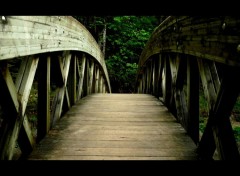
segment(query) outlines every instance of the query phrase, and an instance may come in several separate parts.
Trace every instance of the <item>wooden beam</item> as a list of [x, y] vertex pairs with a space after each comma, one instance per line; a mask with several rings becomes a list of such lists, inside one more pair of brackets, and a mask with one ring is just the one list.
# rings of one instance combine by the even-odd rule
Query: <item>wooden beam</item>
[[230, 115], [238, 97], [240, 91], [240, 87], [239, 83], [240, 79], [240, 73], [239, 68], [234, 68], [228, 67], [225, 71], [225, 73], [217, 98], [214, 108], [209, 118], [213, 118], [213, 125], [212, 125], [216, 147], [220, 155], [220, 159], [225, 160], [240, 160], [240, 157], [238, 149], [230, 121]]
[[82, 96], [84, 97], [88, 95], [88, 91], [89, 81], [89, 75], [90, 77], [89, 72], [89, 62], [90, 62], [88, 58], [86, 60], [85, 70], [83, 84], [83, 92]]
[[95, 81], [96, 79], [95, 84], [95, 93], [100, 93], [98, 92], [99, 88], [98, 90], [99, 82], [98, 84], [99, 80], [99, 68], [96, 64], [96, 70], [95, 68], [96, 72], [96, 76]]
[[[27, 105], [33, 82], [37, 68], [38, 64], [39, 58], [34, 58], [34, 56], [30, 56], [24, 60], [27, 60], [27, 62], [23, 61], [20, 66], [25, 69], [19, 71], [18, 75], [19, 75], [16, 80], [17, 85], [18, 90], [18, 94], [20, 98], [21, 106], [22, 107], [21, 114], [19, 114], [22, 119], [21, 122], [23, 122], [23, 127], [20, 128], [20, 131], [16, 130], [17, 133], [20, 133], [15, 135], [18, 136], [18, 142], [20, 147], [22, 151], [22, 156], [25, 156], [29, 154], [33, 149], [35, 142], [33, 138], [29, 123], [27, 119], [24, 120], [25, 116], [25, 112]], [[21, 125], [16, 123], [15, 128], [18, 128], [18, 125]]]
[[[62, 79], [63, 83], [64, 84], [60, 87], [59, 87], [55, 96], [53, 104], [51, 117], [52, 121], [51, 122], [51, 126], [50, 128], [54, 126], [56, 122], [60, 119], [61, 116], [63, 111], [62, 112], [63, 105], [65, 100], [67, 104], [69, 107], [69, 98], [67, 93], [65, 92], [67, 91], [66, 87], [68, 76], [71, 59], [71, 54], [68, 54], [68, 53], [63, 57], [63, 61], [61, 57], [59, 57], [58, 61], [59, 67], [61, 71], [61, 74], [59, 75], [59, 79]], [[64, 98], [65, 97], [67, 98]]]
[[162, 77], [164, 65], [164, 59], [162, 59], [162, 54], [159, 54], [159, 59], [158, 57], [159, 61], [159, 65], [158, 68], [159, 66], [158, 75], [159, 75], [158, 78], [157, 82], [158, 86], [157, 91], [157, 97], [162, 97], [163, 95], [163, 93], [162, 86], [161, 86], [163, 81]]
[[100, 76], [100, 80], [99, 89], [99, 93], [103, 93], [102, 86], [103, 88], [102, 84], [103, 86], [103, 77], [101, 73]]
[[174, 97], [176, 106], [176, 110], [177, 116], [176, 114], [177, 119], [182, 125], [185, 129], [187, 132], [187, 124], [188, 114], [187, 99], [185, 93], [186, 74], [187, 66], [187, 60], [186, 56], [181, 55], [181, 59], [179, 55], [176, 55], [174, 75], [174, 80], [176, 81], [172, 83], [176, 85], [175, 86]]
[[68, 82], [68, 86], [67, 84], [69, 94], [70, 104], [71, 106], [75, 104], [77, 98], [76, 95], [77, 79], [77, 61], [76, 63], [77, 59], [75, 55], [73, 55], [71, 60], [69, 73]]
[[[1, 63], [0, 61], [0, 71], [2, 79], [2, 85], [5, 85], [1, 88], [5, 90], [0, 92], [2, 93], [1, 98], [2, 96], [1, 100], [7, 101], [6, 102], [2, 104], [8, 104], [9, 108], [10, 109], [14, 110], [17, 114], [19, 112], [20, 104], [19, 106], [17, 91], [18, 91], [15, 86], [10, 72], [8, 67], [7, 62], [2, 61]], [[10, 95], [5, 97], [6, 94], [8, 94]], [[11, 109], [11, 107], [13, 104], [14, 106]], [[9, 98], [10, 96], [10, 100]]]
[[[3, 160], [8, 160], [12, 159], [13, 153], [13, 149], [15, 148], [16, 142], [18, 136], [16, 136], [16, 130], [20, 128], [22, 124], [21, 118], [18, 118], [18, 116], [20, 105], [17, 98], [17, 91], [12, 79], [9, 69], [7, 65], [7, 62], [0, 62], [0, 96], [1, 94], [0, 103], [2, 108], [3, 114], [1, 126], [0, 131], [0, 159]], [[16, 128], [15, 129], [16, 123], [18, 128]]]
[[61, 87], [63, 88], [57, 88], [55, 97], [53, 101], [53, 103], [51, 115], [51, 125], [50, 127], [51, 129], [60, 118], [62, 113], [62, 110], [63, 100], [65, 92], [65, 87]]
[[209, 116], [211, 115], [210, 114], [213, 110], [213, 108], [217, 98], [217, 94], [213, 84], [213, 79], [212, 81], [211, 73], [209, 67], [209, 62], [207, 62], [203, 60], [200, 58], [198, 58], [198, 64], [200, 76], [202, 82], [204, 93], [208, 103], [209, 118], [208, 118], [206, 126], [198, 146], [198, 150], [197, 151], [201, 157], [202, 159], [206, 159], [207, 160], [212, 159], [212, 157], [215, 151], [216, 147], [213, 134], [212, 126], [213, 122], [213, 118]]
[[199, 81], [200, 81], [198, 69], [197, 60], [196, 59], [189, 56], [187, 59], [187, 97], [188, 115], [187, 128], [187, 132], [193, 140], [195, 143], [197, 145], [199, 141]]
[[40, 58], [39, 62], [38, 71], [38, 112], [37, 137], [37, 142], [40, 142], [50, 129], [51, 118], [50, 117], [50, 65], [51, 61], [50, 60], [50, 56], [48, 56], [46, 57]]
[[[27, 59], [27, 63], [23, 62], [21, 67], [25, 67], [25, 68], [23, 72], [19, 72], [18, 75], [19, 75], [16, 79], [17, 81], [15, 82], [20, 82], [19, 88], [17, 85], [18, 92], [19, 97], [20, 95], [21, 108], [22, 106], [21, 113], [22, 113], [21, 116], [23, 117], [25, 113], [26, 108], [29, 96], [31, 91], [32, 85], [36, 71], [38, 63], [39, 58], [34, 58], [34, 56], [29, 56]], [[21, 81], [18, 81], [19, 80]]]
[[231, 125], [229, 118], [232, 110], [234, 106], [240, 90], [240, 87], [238, 83], [240, 74], [239, 68], [227, 67], [224, 71], [223, 79], [218, 93], [215, 102], [210, 110], [208, 121], [204, 132], [198, 147], [198, 151], [199, 155], [202, 159], [212, 159], [215, 149], [217, 148], [219, 155], [220, 153], [220, 158], [224, 160], [235, 159], [239, 160], [239, 155]]
[[[19, 107], [20, 108], [18, 113], [17, 118], [13, 119], [9, 123], [9, 128], [8, 133], [6, 133], [7, 137], [4, 142], [3, 142], [5, 146], [3, 150], [2, 157], [9, 160], [12, 159], [13, 153], [14, 147], [15, 149], [16, 142], [19, 136], [19, 133], [21, 129], [24, 117], [27, 104], [32, 85], [36, 70], [38, 62], [38, 58], [29, 57], [26, 62], [24, 61], [23, 60], [22, 65], [19, 73], [17, 75], [21, 75], [16, 78], [17, 90], [15, 89], [18, 93], [18, 101], [20, 102]], [[7, 85], [13, 84], [9, 70], [5, 66], [5, 78]], [[13, 93], [14, 88], [10, 88], [11, 92]], [[19, 139], [23, 139], [21, 135]], [[28, 129], [23, 129], [27, 132]], [[11, 86], [15, 87], [15, 84]], [[20, 135], [22, 134], [24, 133], [20, 133]], [[25, 139], [28, 140], [30, 139]]]
[[216, 67], [216, 63], [213, 61], [212, 60], [209, 64], [209, 67], [211, 74], [214, 85], [215, 90], [216, 94], [219, 90], [220, 88], [220, 80], [218, 74], [217, 68]]
[[92, 87], [93, 83], [94, 79], [93, 81], [94, 66], [95, 65], [93, 61], [90, 61], [90, 65], [91, 65], [89, 72], [89, 81], [88, 90], [88, 94], [91, 94], [92, 92]]
[[25, 56], [33, 55], [43, 53], [55, 53], [61, 51], [74, 51], [83, 52], [88, 54], [92, 56], [99, 64], [103, 71], [103, 74], [106, 75], [107, 81], [110, 88], [110, 83], [107, 70], [105, 63], [104, 56], [98, 44], [94, 38], [88, 30], [77, 20], [70, 16], [5, 16], [7, 23], [0, 23], [0, 28], [5, 30], [1, 30], [0, 37], [0, 52], [1, 50], [0, 60], [10, 59]]
[[79, 83], [78, 88], [78, 97], [77, 98], [78, 100], [81, 99], [83, 87], [83, 82], [85, 75], [84, 77], [85, 72], [86, 62], [86, 58], [85, 54], [83, 54], [81, 60], [82, 61], [81, 64], [81, 71]]
[[96, 78], [97, 74], [97, 64], [94, 64], [93, 75], [92, 87], [91, 91], [93, 92], [91, 93], [97, 93], [95, 92], [96, 90], [96, 86], [97, 76]]
[[18, 144], [21, 150], [22, 154], [20, 158], [24, 158], [23, 159], [26, 157], [32, 152], [35, 145], [35, 139], [32, 134], [32, 131], [30, 125], [28, 121], [28, 118], [25, 114], [23, 122], [23, 127], [21, 127], [19, 134], [18, 140]]

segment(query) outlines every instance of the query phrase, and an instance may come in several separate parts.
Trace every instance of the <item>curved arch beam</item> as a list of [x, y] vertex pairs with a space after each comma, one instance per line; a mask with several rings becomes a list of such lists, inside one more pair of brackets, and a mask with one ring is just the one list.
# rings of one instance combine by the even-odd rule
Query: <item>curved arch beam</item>
[[203, 17], [195, 16], [191, 17], [187, 16], [177, 16], [179, 17], [170, 16], [157, 27], [154, 31], [146, 44], [144, 49], [141, 54], [139, 62], [140, 69], [152, 55], [157, 54], [163, 52], [178, 53], [187, 54], [214, 61], [229, 65], [240, 66], [240, 32], [239, 28], [240, 24], [240, 18], [234, 17], [225, 16], [221, 17]]
[[10, 59], [18, 57], [37, 54], [57, 51], [72, 50], [77, 51], [81, 51], [87, 53], [93, 57], [101, 66], [106, 77], [109, 89], [110, 91], [110, 83], [103, 55], [97, 43], [93, 37], [87, 29], [79, 22], [71, 16], [1, 16], [0, 23], [0, 60]]

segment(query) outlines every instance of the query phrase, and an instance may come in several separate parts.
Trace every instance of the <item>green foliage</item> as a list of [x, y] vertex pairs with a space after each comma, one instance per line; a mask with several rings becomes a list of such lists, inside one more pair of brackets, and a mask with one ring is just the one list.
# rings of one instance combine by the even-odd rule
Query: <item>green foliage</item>
[[138, 61], [145, 44], [149, 38], [154, 29], [159, 23], [160, 17], [152, 16], [87, 16], [73, 16], [78, 20], [89, 30], [98, 42], [102, 41], [102, 37], [101, 32], [105, 24], [106, 26], [106, 44], [105, 57], [106, 65], [109, 73], [110, 83], [111, 81], [112, 92], [133, 92], [136, 77]]
[[138, 61], [145, 44], [150, 36], [153, 30], [158, 24], [157, 18], [153, 16], [117, 16], [113, 18], [112, 22], [108, 24], [107, 33], [107, 38], [106, 57], [105, 57], [111, 83], [113, 92], [134, 92], [134, 87], [138, 65]]
[[235, 138], [237, 142], [240, 142], [240, 127], [238, 126], [239, 127], [235, 127], [233, 130]]
[[235, 105], [233, 109], [233, 112], [232, 112], [236, 121], [240, 122], [240, 98], [237, 99], [239, 100], [237, 100]]

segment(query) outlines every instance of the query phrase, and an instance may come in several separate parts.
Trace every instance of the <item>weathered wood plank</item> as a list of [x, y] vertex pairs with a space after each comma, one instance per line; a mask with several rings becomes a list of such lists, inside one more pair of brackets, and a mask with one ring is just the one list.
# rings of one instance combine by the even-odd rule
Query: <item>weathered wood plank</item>
[[94, 93], [99, 93], [98, 90], [99, 83], [98, 85], [99, 79], [99, 68], [96, 64], [95, 67], [96, 67], [95, 70], [95, 79], [94, 86], [95, 88]]
[[[9, 109], [12, 109], [10, 108], [12, 103], [13, 103], [14, 107], [12, 110], [14, 109], [14, 111], [19, 112], [19, 108], [20, 106], [18, 100], [17, 91], [18, 91], [15, 86], [12, 78], [11, 74], [7, 65], [7, 62], [1, 62], [0, 65], [0, 70], [2, 79], [3, 77], [4, 84], [3, 83], [0, 85], [3, 85], [5, 84], [11, 98], [9, 99], [9, 97], [6, 98], [5, 101], [9, 101], [7, 100], [8, 98], [10, 102], [12, 102], [7, 106], [9, 106]], [[2, 91], [1, 93], [2, 93], [1, 99], [3, 100], [5, 98], [4, 93], [6, 93], [6, 91]], [[8, 104], [8, 102], [5, 103]]]
[[[49, 132], [49, 133], [37, 146], [27, 159], [31, 160], [40, 159], [48, 160], [49, 159], [64, 159], [68, 160], [73, 158], [78, 160], [87, 159], [106, 159], [111, 158], [124, 160], [133, 158], [142, 159], [165, 159], [172, 160], [187, 159], [194, 160], [198, 158], [195, 152], [196, 146], [183, 128], [155, 96], [144, 94], [92, 94], [79, 100], [56, 124]], [[84, 109], [90, 106], [89, 110]], [[102, 107], [98, 108], [99, 104]], [[149, 102], [149, 105], [145, 105]], [[138, 104], [144, 104], [141, 106]]]
[[13, 135], [17, 138], [12, 140], [18, 140], [20, 148], [21, 148], [23, 155], [25, 155], [29, 154], [32, 150], [35, 142], [33, 138], [31, 130], [26, 116], [25, 117], [25, 112], [27, 105], [28, 100], [31, 90], [36, 71], [37, 70], [38, 62], [39, 58], [34, 58], [34, 56], [29, 56], [31, 57], [26, 58], [26, 62], [23, 61], [20, 67], [22, 68], [18, 74], [19, 75], [17, 78], [16, 83], [18, 90], [18, 95], [20, 100], [21, 106], [19, 117], [19, 122], [17, 119], [15, 126], [16, 130], [14, 129], [12, 130], [16, 132], [17, 133]]
[[82, 96], [83, 84], [85, 69], [86, 65], [85, 67], [86, 63], [86, 58], [85, 54], [83, 54], [81, 60], [81, 68], [80, 79], [79, 77], [80, 81], [79, 79], [78, 91], [78, 95], [77, 100], [80, 100], [81, 96]]
[[42, 53], [48, 53], [48, 52], [72, 50], [84, 52], [92, 56], [94, 60], [96, 60], [98, 64], [100, 64], [106, 77], [108, 86], [108, 90], [111, 90], [108, 75], [107, 69], [105, 63], [104, 57], [97, 43], [89, 31], [79, 22], [71, 16], [6, 16], [6, 23], [0, 23], [0, 48], [1, 52], [0, 56], [0, 60], [15, 58], [15, 57], [32, 55]]
[[65, 87], [61, 87], [63, 88], [59, 88], [55, 91], [57, 91], [55, 97], [53, 101], [53, 104], [52, 109], [53, 107], [51, 114], [51, 119], [52, 119], [50, 128], [60, 119], [62, 112], [63, 101], [65, 92]]
[[17, 91], [14, 84], [8, 67], [6, 62], [1, 62], [0, 65], [0, 93], [1, 97], [0, 101], [3, 113], [3, 114], [0, 131], [0, 159], [3, 160], [8, 160], [12, 158], [13, 154], [13, 150], [15, 146], [17, 138], [16, 134], [18, 135], [22, 122], [21, 121], [22, 119], [17, 117], [21, 107], [18, 101], [17, 95]]
[[[186, 17], [182, 16], [178, 17], [172, 17], [174, 16], [168, 18], [161, 24], [156, 28], [150, 37], [140, 57], [139, 65], [140, 69], [149, 58], [154, 55], [162, 52], [181, 53], [192, 55], [198, 57], [204, 58], [229, 65], [239, 65], [239, 53], [236, 48], [240, 42], [240, 38], [234, 36], [239, 36], [239, 31], [237, 27], [240, 23], [239, 19], [235, 17], [227, 16], [224, 17], [224, 22], [221, 17], [214, 17], [210, 19], [209, 18], [201, 17], [193, 16], [195, 17]], [[226, 29], [222, 28], [223, 22], [228, 26]], [[180, 21], [179, 18], [183, 18]]]
[[58, 60], [59, 67], [60, 69], [60, 73], [62, 74], [58, 75], [58, 77], [63, 83], [58, 89], [54, 99], [51, 117], [52, 121], [51, 122], [51, 127], [59, 120], [62, 114], [63, 113], [70, 108], [70, 102], [66, 85], [67, 85], [67, 83], [69, 71], [71, 59], [71, 54], [68, 53], [70, 52], [67, 52], [63, 54], [63, 58], [59, 57]]
[[90, 63], [90, 65], [89, 78], [88, 93], [89, 94], [93, 93], [92, 92], [93, 81], [96, 81], [93, 79], [94, 77], [93, 73], [94, 75], [94, 70], [95, 64], [92, 60]]
[[39, 61], [38, 72], [38, 117], [37, 132], [37, 142], [38, 142], [47, 134], [50, 129], [51, 120], [50, 108], [50, 65], [51, 67], [50, 57], [48, 56], [49, 57], [42, 58], [41, 57]]
[[205, 61], [199, 58], [198, 60], [198, 64], [200, 76], [202, 83], [205, 97], [206, 97], [208, 104], [209, 111], [211, 109], [212, 109], [217, 97], [217, 92], [216, 92], [214, 87], [213, 82], [211, 75], [211, 73], [208, 66], [209, 64]]
[[187, 61], [187, 102], [188, 112], [187, 127], [187, 131], [192, 138], [196, 145], [199, 141], [199, 82], [200, 80], [198, 68], [197, 61], [192, 58], [189, 57]]
[[213, 111], [209, 118], [213, 118], [213, 122], [212, 126], [217, 150], [220, 155], [220, 159], [225, 160], [240, 160], [240, 157], [239, 153], [233, 132], [230, 120], [230, 115], [238, 97], [240, 90], [240, 85], [236, 83], [240, 81], [239, 80], [240, 73], [238, 68], [229, 68], [225, 70], [226, 72], [223, 79]]
[[22, 126], [20, 131], [19, 134], [18, 138], [17, 142], [18, 140], [18, 146], [19, 144], [22, 153], [21, 157], [23, 157], [23, 158], [29, 155], [32, 151], [35, 145], [35, 138], [33, 137], [30, 125], [28, 121], [28, 117], [25, 115], [23, 122], [23, 126]]
[[224, 70], [224, 77], [221, 84], [220, 89], [216, 98], [216, 102], [214, 103], [209, 115], [208, 121], [204, 132], [198, 147], [198, 153], [202, 159], [212, 159], [215, 150], [217, 147], [221, 159], [228, 160], [235, 160], [240, 158], [235, 139], [229, 118], [234, 105], [239, 94], [240, 87], [236, 83], [239, 77], [239, 72], [238, 68], [233, 68], [229, 67]]
[[220, 80], [218, 74], [218, 73], [215, 62], [212, 61], [209, 65], [209, 70], [210, 68], [212, 78], [214, 83], [215, 91], [216, 92], [218, 92], [220, 88], [220, 83], [221, 85]]
[[[18, 88], [18, 95], [20, 99], [21, 105], [21, 113], [22, 118], [24, 116], [28, 100], [32, 86], [38, 63], [39, 58], [34, 58], [34, 56], [29, 56], [31, 57], [27, 58], [27, 62], [22, 61], [22, 65], [25, 65], [20, 67], [26, 67], [23, 69], [21, 69], [19, 70], [24, 72], [18, 72], [19, 78], [16, 79], [16, 85]], [[18, 86], [19, 84], [19, 88]]]
[[74, 55], [72, 59], [71, 60], [69, 71], [69, 75], [67, 84], [69, 95], [70, 104], [71, 106], [74, 105], [77, 99], [76, 93], [77, 83], [77, 67], [79, 67], [75, 64], [77, 64], [77, 59], [75, 55]]

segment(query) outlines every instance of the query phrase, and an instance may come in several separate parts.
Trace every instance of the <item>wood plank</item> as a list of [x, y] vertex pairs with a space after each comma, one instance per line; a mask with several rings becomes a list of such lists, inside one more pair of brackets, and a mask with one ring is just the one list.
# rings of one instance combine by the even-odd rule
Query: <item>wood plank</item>
[[[38, 62], [39, 58], [34, 58], [34, 56], [29, 56], [29, 58], [27, 58], [27, 63], [23, 62], [22, 61], [22, 66], [23, 64], [25, 65], [24, 72], [22, 72], [18, 73], [19, 77], [22, 77], [16, 80], [20, 80], [19, 83], [20, 82], [18, 89], [18, 94], [20, 98], [21, 106], [21, 113], [22, 118], [24, 116], [27, 104], [31, 89], [34, 78], [38, 64]], [[17, 83], [19, 82], [18, 81], [16, 82]]]
[[81, 157], [74, 155], [70, 155], [64, 156], [60, 155], [56, 156], [57, 155], [53, 156], [47, 156], [43, 158], [38, 156], [33, 156], [35, 157], [31, 160], [135, 160], [133, 161], [138, 160], [195, 160], [196, 158], [191, 156], [187, 157], [189, 156], [180, 157], [182, 156], [174, 157], [165, 157], [147, 156], [143, 157], [135, 156], [130, 156], [132, 157], [126, 156], [81, 156]]
[[[222, 26], [222, 18], [217, 17], [209, 19], [210, 18], [196, 17], [177, 17], [171, 16], [155, 29], [145, 46], [145, 47], [140, 57], [139, 65], [140, 69], [149, 58], [154, 55], [162, 52], [181, 53], [192, 55], [198, 57], [204, 58], [215, 61], [230, 65], [240, 65], [238, 59], [239, 55], [236, 50], [232, 50], [232, 46], [237, 46], [239, 42], [239, 39], [233, 43], [231, 37], [239, 34], [238, 30], [236, 30], [236, 26], [240, 24], [240, 20], [234, 17], [229, 16], [225, 17], [228, 21], [227, 24], [230, 23], [228, 27], [229, 30], [222, 31], [221, 24]], [[182, 25], [181, 30], [176, 31], [172, 30], [174, 25], [178, 26]], [[176, 44], [180, 38], [181, 42], [178, 47]], [[199, 38], [193, 41], [194, 36], [199, 36]], [[181, 22], [176, 18], [184, 18]], [[215, 39], [218, 42], [214, 42]]]
[[232, 128], [230, 120], [230, 115], [238, 97], [240, 90], [240, 85], [235, 83], [240, 81], [239, 79], [240, 73], [238, 68], [233, 68], [229, 67], [229, 68], [225, 70], [225, 74], [223, 78], [219, 92], [214, 108], [212, 115], [211, 113], [209, 118], [213, 118], [214, 119], [213, 126], [214, 137], [216, 145], [217, 150], [220, 155], [220, 159], [225, 160], [240, 160], [240, 157], [238, 149]]
[[[2, 77], [4, 82], [6, 83], [2, 84], [3, 85], [5, 84], [11, 98], [10, 99], [9, 98], [9, 97], [5, 99], [8, 99], [9, 99], [10, 102], [9, 102], [9, 106], [11, 106], [10, 104], [13, 104], [14, 106], [14, 108], [12, 110], [16, 111], [14, 112], [19, 112], [19, 110], [20, 104], [19, 106], [17, 91], [18, 91], [15, 86], [12, 78], [11, 74], [7, 65], [7, 62], [1, 62], [0, 65], [0, 69], [1, 77]], [[7, 93], [4, 91], [0, 92], [3, 93]], [[3, 98], [1, 99], [4, 99], [4, 94], [3, 96], [2, 94]], [[7, 101], [6, 104], [8, 104]], [[11, 109], [10, 107], [8, 108]]]
[[93, 76], [95, 63], [94, 62], [90, 60], [89, 64], [90, 64], [89, 78], [88, 93], [89, 94], [93, 93], [92, 92], [93, 80], [95, 83], [95, 80], [93, 78], [95, 77]]
[[[79, 100], [56, 124], [49, 132], [47, 136], [37, 145], [33, 152], [29, 155], [28, 160], [42, 159], [47, 160], [55, 159], [59, 160], [64, 159], [69, 160], [78, 158], [78, 160], [87, 159], [107, 159], [111, 158], [116, 160], [123, 159], [152, 159], [166, 159], [170, 160], [175, 159], [177, 160], [182, 159], [196, 160], [197, 156], [195, 152], [196, 146], [184, 129], [161, 103], [152, 103], [155, 101], [160, 102], [156, 97], [144, 94], [92, 94]], [[138, 102], [143, 102], [144, 105], [139, 105]], [[98, 105], [102, 107], [97, 109]], [[146, 106], [147, 102], [151, 103]], [[127, 103], [125, 106], [125, 98]]]
[[0, 60], [15, 58], [15, 57], [32, 55], [42, 53], [47, 53], [57, 51], [69, 51], [71, 50], [84, 52], [92, 56], [99, 64], [103, 71], [103, 74], [108, 75], [105, 77], [110, 90], [110, 83], [107, 70], [105, 63], [104, 57], [98, 44], [93, 37], [89, 31], [77, 20], [70, 16], [9, 16], [5, 16], [7, 23], [1, 23], [0, 34], [0, 49], [1, 51]]
[[75, 104], [77, 98], [76, 95], [77, 79], [77, 67], [79, 66], [75, 65], [78, 63], [76, 63], [77, 59], [75, 55], [74, 55], [72, 59], [71, 60], [69, 74], [67, 85], [68, 89], [69, 95], [70, 104], [71, 106]]
[[77, 100], [81, 100], [80, 99], [82, 95], [83, 85], [83, 81], [85, 76], [84, 76], [86, 64], [86, 58], [85, 54], [83, 54], [81, 60], [81, 72], [79, 80], [80, 78], [79, 82], [78, 89], [78, 95]]
[[1, 62], [0, 65], [0, 88], [1, 100], [0, 98], [1, 109], [3, 113], [0, 131], [0, 159], [3, 160], [8, 160], [12, 158], [13, 154], [13, 150], [15, 146], [17, 138], [16, 134], [18, 134], [18, 131], [21, 126], [22, 122], [21, 123], [21, 118], [18, 118], [18, 116], [20, 105], [18, 101], [17, 95], [17, 91], [14, 84], [8, 67], [6, 62]]
[[62, 113], [65, 113], [70, 107], [70, 102], [66, 85], [67, 85], [67, 81], [68, 77], [70, 64], [71, 60], [71, 54], [68, 53], [70, 52], [67, 52], [63, 53], [63, 58], [59, 57], [58, 60], [60, 71], [59, 80], [60, 78], [62, 83], [63, 81], [63, 85], [61, 85], [57, 91], [57, 92], [54, 99], [51, 117], [52, 121], [51, 123], [51, 127], [59, 120], [62, 115]]
[[95, 93], [99, 93], [98, 90], [99, 90], [98, 85], [99, 87], [99, 68], [96, 64], [95, 72], [96, 70], [95, 84]]
[[23, 157], [23, 158], [29, 155], [32, 151], [35, 145], [35, 139], [32, 134], [32, 132], [28, 119], [29, 118], [25, 115], [23, 122], [23, 126], [22, 126], [20, 131], [19, 134], [18, 138], [17, 142], [18, 140], [18, 146], [19, 144], [22, 153], [21, 157]]
[[51, 120], [50, 107], [50, 66], [51, 68], [50, 56], [43, 58], [40, 59], [38, 69], [38, 115], [37, 134], [37, 142], [38, 142], [47, 134], [50, 129]]
[[239, 154], [229, 118], [232, 110], [235, 104], [237, 98], [239, 94], [239, 85], [235, 83], [239, 80], [235, 80], [239, 78], [239, 68], [229, 67], [224, 70], [224, 76], [221, 84], [220, 89], [216, 98], [216, 101], [211, 110], [206, 127], [198, 147], [198, 153], [202, 159], [212, 159], [215, 149], [217, 149], [221, 159], [226, 160], [239, 160], [240, 157]]
[[199, 74], [198, 67], [196, 59], [190, 58], [189, 56], [187, 63], [187, 106], [188, 108], [187, 131], [194, 141], [196, 145], [199, 141], [199, 83], [200, 79]]

